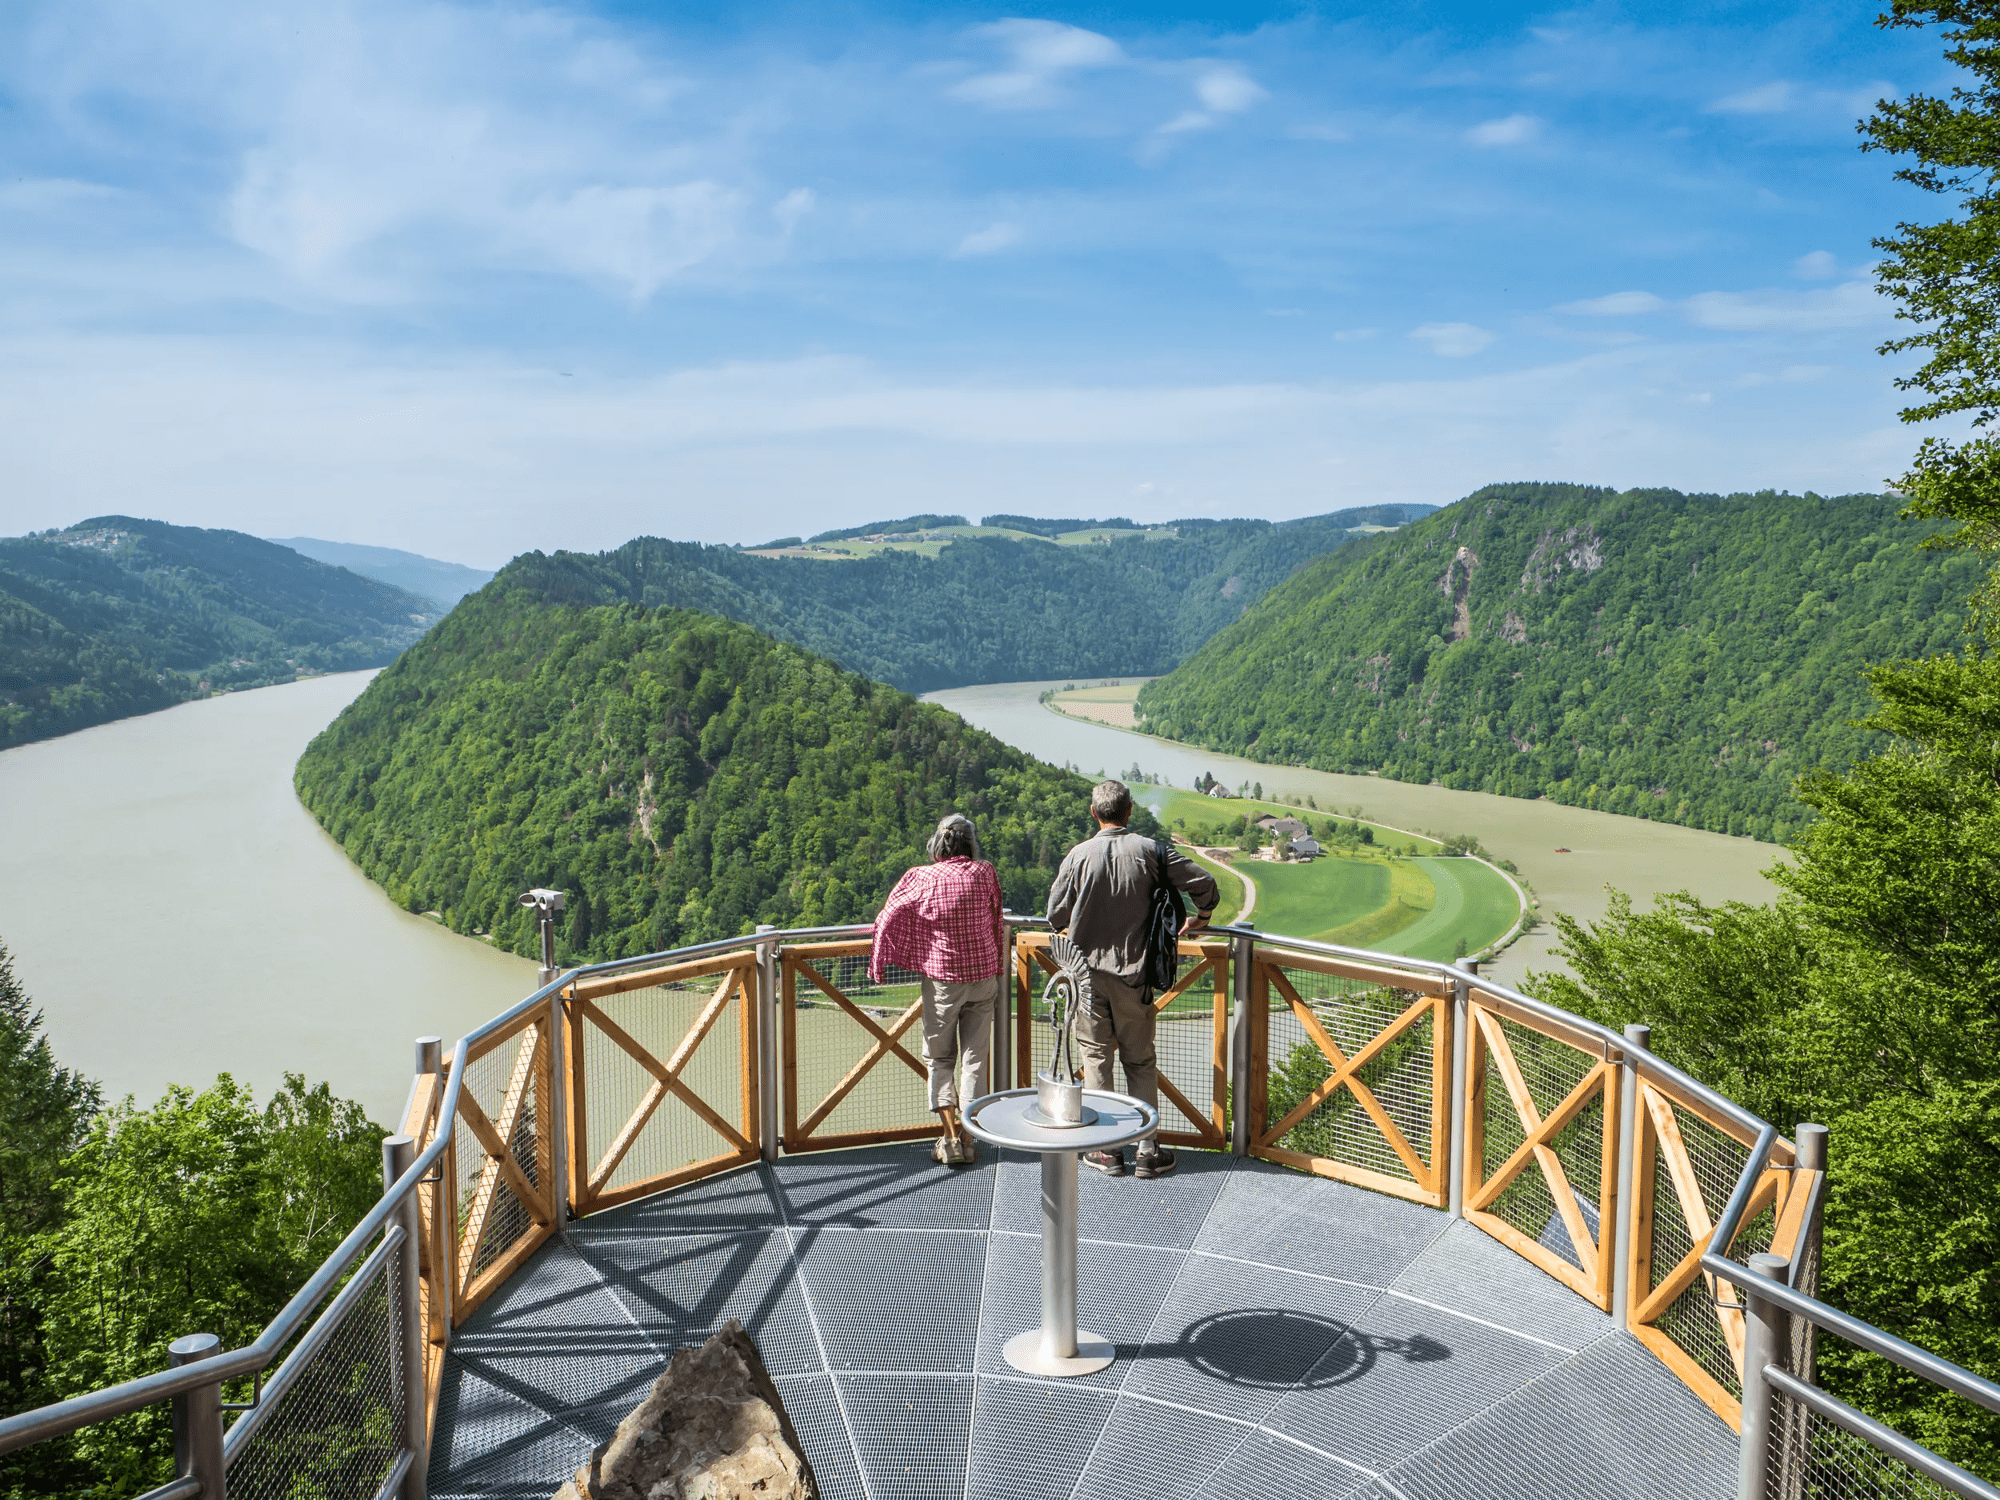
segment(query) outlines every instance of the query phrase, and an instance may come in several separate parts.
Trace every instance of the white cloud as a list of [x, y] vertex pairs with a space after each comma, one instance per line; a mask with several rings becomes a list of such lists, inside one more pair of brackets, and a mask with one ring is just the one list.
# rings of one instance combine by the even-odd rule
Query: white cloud
[[782, 232], [788, 235], [795, 229], [798, 223], [813, 211], [817, 202], [816, 196], [811, 189], [799, 188], [788, 193], [773, 207], [773, 214]]
[[1797, 91], [1790, 82], [1778, 81], [1749, 89], [1712, 102], [1707, 108], [1712, 113], [1748, 114], [1780, 113], [1790, 109], [1797, 98]]
[[998, 44], [1009, 56], [1009, 66], [963, 79], [950, 91], [958, 98], [994, 109], [1036, 109], [1056, 107], [1068, 98], [1063, 82], [1073, 73], [1116, 66], [1126, 60], [1120, 46], [1108, 36], [1071, 25], [1042, 19], [1011, 18], [973, 28], [970, 36]]
[[1479, 353], [1493, 343], [1495, 335], [1488, 330], [1463, 322], [1427, 323], [1412, 330], [1409, 336], [1429, 345], [1434, 354], [1449, 358], [1463, 358]]
[[1838, 275], [1838, 266], [1835, 258], [1829, 251], [1817, 250], [1800, 257], [1793, 265], [1793, 274], [1803, 279], [1816, 280], [1830, 279]]
[[1506, 117], [1484, 122], [1465, 131], [1464, 138], [1475, 146], [1488, 147], [1519, 145], [1534, 140], [1540, 133], [1542, 121], [1535, 116], [1517, 113]]
[[1615, 293], [1560, 305], [1554, 310], [1563, 313], [1586, 316], [1626, 316], [1646, 314], [1661, 310], [1669, 305], [1665, 300], [1649, 292], [1635, 290]]
[[1196, 79], [1195, 93], [1204, 108], [1215, 113], [1229, 114], [1245, 112], [1269, 95], [1240, 68], [1232, 66], [1218, 66], [1206, 70]]
[[1855, 280], [1826, 290], [1804, 291], [1761, 290], [1748, 292], [1708, 292], [1689, 297], [1680, 306], [1683, 316], [1696, 326], [1721, 331], [1810, 333], [1865, 328], [1887, 323], [1893, 317], [1890, 309], [1868, 281]]
[[986, 228], [966, 235], [953, 252], [954, 258], [974, 258], [994, 254], [1011, 247], [1021, 240], [1021, 232], [1017, 226], [1006, 222], [996, 222]]

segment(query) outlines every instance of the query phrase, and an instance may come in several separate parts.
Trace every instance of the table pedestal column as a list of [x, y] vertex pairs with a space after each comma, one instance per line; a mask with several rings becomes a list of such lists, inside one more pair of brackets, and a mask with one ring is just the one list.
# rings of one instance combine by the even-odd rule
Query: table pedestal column
[[1110, 1365], [1115, 1357], [1111, 1343], [1077, 1325], [1078, 1158], [1075, 1152], [1053, 1151], [1042, 1153], [1042, 1326], [1011, 1338], [1002, 1350], [1009, 1365], [1025, 1373], [1062, 1377], [1093, 1373]]

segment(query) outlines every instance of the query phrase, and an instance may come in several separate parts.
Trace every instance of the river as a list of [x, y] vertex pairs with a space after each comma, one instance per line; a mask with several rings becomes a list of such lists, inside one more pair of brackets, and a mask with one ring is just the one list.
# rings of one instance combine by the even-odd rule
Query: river
[[1628, 892], [1643, 909], [1656, 894], [1689, 889], [1708, 902], [1771, 900], [1776, 892], [1762, 874], [1783, 852], [1770, 844], [1552, 803], [1252, 762], [1055, 713], [1037, 701], [1044, 690], [1066, 686], [1065, 681], [981, 685], [925, 695], [1015, 747], [1057, 764], [1072, 763], [1088, 774], [1120, 775], [1133, 765], [1185, 788], [1204, 770], [1233, 786], [1242, 780], [1261, 781], [1267, 796], [1311, 795], [1323, 809], [1345, 810], [1358, 804], [1371, 819], [1419, 832], [1473, 834], [1495, 857], [1513, 860], [1541, 902], [1542, 923], [1515, 943], [1486, 970], [1513, 985], [1530, 969], [1556, 968], [1554, 914], [1563, 912], [1589, 922], [1606, 913], [1610, 887]]
[[204, 1086], [225, 1070], [266, 1098], [289, 1068], [361, 1102], [378, 1123], [392, 1124], [408, 1089], [414, 1037], [439, 1034], [449, 1042], [534, 989], [536, 966], [403, 912], [359, 872], [295, 799], [291, 769], [305, 746], [373, 676], [362, 671], [216, 697], [0, 753], [0, 935], [62, 1061], [102, 1081], [108, 1099], [130, 1093], [150, 1105], [170, 1082]]
[[[152, 1103], [170, 1082], [204, 1086], [225, 1070], [266, 1097], [290, 1069], [360, 1101], [378, 1122], [391, 1123], [407, 1090], [412, 1040], [421, 1034], [453, 1039], [533, 989], [535, 966], [400, 910], [353, 866], [296, 801], [290, 775], [300, 751], [365, 685], [371, 673], [351, 673], [214, 698], [0, 753], [0, 932], [61, 1060], [102, 1081], [107, 1095]], [[929, 696], [1010, 743], [1048, 760], [1116, 774], [1133, 763], [1186, 787], [1200, 771], [1263, 782], [1267, 794], [1312, 794], [1322, 807], [1362, 806], [1371, 817], [1409, 829], [1475, 833], [1495, 854], [1515, 860], [1549, 911], [1601, 916], [1610, 884], [1641, 898], [1688, 887], [1711, 901], [1769, 899], [1761, 872], [1778, 853], [1773, 846], [1550, 804], [1244, 762], [1057, 715], [1036, 701], [1044, 682], [970, 687]], [[1511, 983], [1529, 966], [1548, 967], [1552, 928], [1543, 925], [1503, 955], [1494, 971]]]

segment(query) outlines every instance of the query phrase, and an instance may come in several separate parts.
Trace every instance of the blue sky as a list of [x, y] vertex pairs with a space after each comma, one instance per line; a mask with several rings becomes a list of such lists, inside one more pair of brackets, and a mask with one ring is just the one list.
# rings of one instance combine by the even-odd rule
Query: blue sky
[[512, 5], [356, 0], [256, 6], [27, 0], [0, 16], [0, 533], [111, 512], [402, 547], [488, 566], [529, 547], [607, 547], [638, 533], [739, 542], [917, 511], [1294, 516], [1389, 499], [1444, 503], [1486, 482], [1531, 478], [1704, 489], [1871, 490], [1900, 470], [1918, 434], [1896, 422], [1895, 365], [1872, 352], [1894, 325], [1869, 279], [1870, 237], [1939, 209], [1856, 148], [1855, 122], [1878, 97], [1947, 86], [1936, 37], [1878, 31], [1869, 5], [1071, 7]]

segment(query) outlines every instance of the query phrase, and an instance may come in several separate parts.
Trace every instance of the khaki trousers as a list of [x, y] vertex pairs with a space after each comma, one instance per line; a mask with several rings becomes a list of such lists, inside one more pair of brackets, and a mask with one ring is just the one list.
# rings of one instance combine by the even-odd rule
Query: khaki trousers
[[[999, 993], [999, 977], [963, 982], [936, 981], [926, 977], [921, 980], [922, 1016], [930, 1107], [933, 1111], [983, 1097], [989, 1090], [989, 1069], [995, 1010]], [[962, 1095], [957, 1089], [957, 1075], [962, 1061], [964, 1074]]]
[[1158, 1076], [1155, 1043], [1157, 1016], [1141, 987], [1103, 971], [1091, 969], [1093, 1000], [1088, 1014], [1079, 1017], [1075, 1039], [1083, 1064], [1085, 1084], [1088, 1088], [1115, 1091], [1112, 1062], [1114, 1051], [1122, 1064], [1126, 1083], [1125, 1093], [1158, 1108]]

